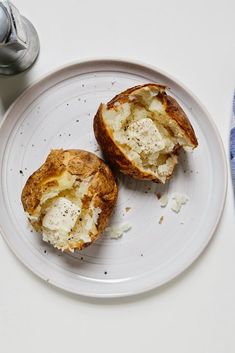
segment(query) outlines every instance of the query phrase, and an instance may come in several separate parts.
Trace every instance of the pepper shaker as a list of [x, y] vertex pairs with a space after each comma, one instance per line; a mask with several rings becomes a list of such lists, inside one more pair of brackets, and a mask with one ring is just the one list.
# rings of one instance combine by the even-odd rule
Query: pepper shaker
[[33, 65], [38, 56], [40, 47], [38, 35], [34, 27], [30, 21], [21, 15], [14, 5], [8, 1], [0, 1], [0, 75], [13, 75], [24, 71]]

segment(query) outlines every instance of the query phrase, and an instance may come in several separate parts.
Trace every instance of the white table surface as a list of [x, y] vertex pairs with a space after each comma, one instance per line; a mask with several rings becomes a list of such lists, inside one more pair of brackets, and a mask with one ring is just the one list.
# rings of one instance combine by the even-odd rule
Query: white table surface
[[[27, 270], [14, 256], [0, 236], [0, 349], [2, 353], [23, 352], [62, 352], [66, 351], [114, 353], [126, 352], [133, 353], [145, 352], [178, 353], [235, 353], [235, 238], [234, 205], [231, 183], [229, 178], [228, 193], [224, 212], [220, 224], [212, 241], [201, 257], [181, 276], [169, 284], [145, 294], [123, 299], [102, 300], [90, 299], [68, 294], [45, 283]], [[210, 112], [220, 132], [227, 152], [232, 98], [235, 78], [235, 2], [231, 0], [176, 0], [162, 1], [158, 0], [132, 1], [94, 0], [40, 1], [19, 0], [14, 2], [21, 12], [33, 22], [39, 33], [41, 44], [40, 56], [36, 64], [29, 72], [10, 78], [0, 78], [0, 119], [12, 101], [32, 82], [49, 71], [68, 62], [89, 57], [108, 56], [137, 59], [161, 68], [180, 80], [194, 92]]]

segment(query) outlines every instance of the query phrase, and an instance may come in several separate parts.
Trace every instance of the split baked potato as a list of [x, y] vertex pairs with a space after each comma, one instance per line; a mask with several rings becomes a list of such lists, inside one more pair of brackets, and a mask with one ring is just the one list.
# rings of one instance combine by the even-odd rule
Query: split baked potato
[[177, 162], [178, 149], [192, 150], [197, 147], [198, 143], [192, 126], [187, 116], [175, 99], [166, 93], [166, 87], [159, 84], [150, 83], [133, 87], [119, 94], [106, 104], [101, 104], [95, 116], [93, 126], [96, 139], [103, 152], [111, 164], [118, 168], [123, 173], [138, 179], [144, 179], [164, 183], [171, 177]]
[[68, 250], [72, 252], [76, 249], [80, 250], [89, 245], [97, 239], [104, 229], [110, 217], [117, 198], [118, 189], [113, 175], [110, 169], [102, 160], [92, 153], [81, 150], [65, 150], [60, 149], [51, 151], [43, 165], [34, 173], [30, 176], [25, 185], [22, 192], [22, 204], [30, 222], [35, 230], [42, 233], [43, 240], [50, 243], [55, 247], [63, 251]]

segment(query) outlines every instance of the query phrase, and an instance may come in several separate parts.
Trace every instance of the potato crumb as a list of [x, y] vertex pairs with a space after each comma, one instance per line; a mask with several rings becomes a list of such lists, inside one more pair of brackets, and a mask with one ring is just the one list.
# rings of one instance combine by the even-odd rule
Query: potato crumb
[[163, 194], [160, 198], [159, 200], [161, 208], [162, 207], [166, 207], [168, 203], [168, 195], [167, 194]]
[[159, 224], [162, 224], [164, 219], [164, 217], [162, 215], [159, 220]]
[[115, 226], [107, 227], [104, 232], [107, 236], [108, 238], [113, 239], [118, 239], [122, 237], [124, 233], [129, 231], [132, 228], [130, 224], [126, 223]]
[[125, 210], [127, 212], [129, 212], [131, 209], [131, 207], [126, 207]]
[[185, 205], [189, 199], [188, 196], [185, 195], [180, 193], [174, 193], [172, 197], [172, 203], [171, 208], [174, 212], [179, 213], [181, 209], [182, 205]]
[[156, 195], [158, 199], [158, 201], [161, 197], [161, 193], [157, 192]]

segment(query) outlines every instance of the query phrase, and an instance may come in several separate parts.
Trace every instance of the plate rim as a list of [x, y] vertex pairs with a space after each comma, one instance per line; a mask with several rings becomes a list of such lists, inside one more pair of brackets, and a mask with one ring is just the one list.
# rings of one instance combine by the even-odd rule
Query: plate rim
[[124, 292], [102, 293], [84, 292], [86, 291], [81, 292], [74, 290], [68, 286], [62, 284], [52, 280], [48, 281], [34, 266], [29, 267], [28, 264], [17, 250], [12, 245], [4, 231], [2, 226], [0, 223], [0, 232], [5, 242], [20, 262], [36, 276], [54, 286], [68, 292], [85, 297], [100, 298], [117, 298], [133, 296], [158, 288], [168, 283], [172, 280], [175, 279], [190, 267], [202, 254], [208, 246], [214, 235], [222, 216], [225, 204], [228, 184], [228, 171], [227, 160], [224, 145], [217, 126], [211, 115], [205, 106], [187, 86], [167, 72], [153, 65], [137, 60], [126, 58], [107, 56], [99, 56], [97, 57], [91, 57], [72, 61], [59, 66], [57, 68], [50, 70], [35, 80], [15, 99], [6, 111], [0, 123], [0, 129], [2, 128], [10, 112], [27, 93], [39, 83], [41, 83], [57, 73], [70, 68], [82, 65], [97, 64], [101, 63], [126, 64], [137, 66], [141, 68], [151, 70], [171, 80], [188, 94], [197, 104], [205, 114], [211, 125], [218, 141], [221, 153], [223, 166], [223, 174], [224, 180], [222, 193], [222, 201], [219, 208], [217, 218], [211, 230], [205, 240], [190, 259], [176, 271], [165, 279], [155, 284], [148, 285], [133, 291], [129, 290]]

